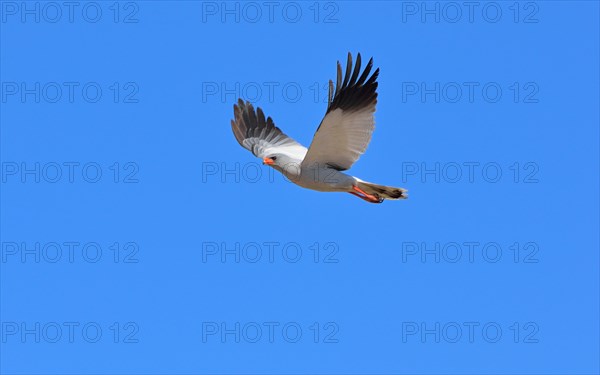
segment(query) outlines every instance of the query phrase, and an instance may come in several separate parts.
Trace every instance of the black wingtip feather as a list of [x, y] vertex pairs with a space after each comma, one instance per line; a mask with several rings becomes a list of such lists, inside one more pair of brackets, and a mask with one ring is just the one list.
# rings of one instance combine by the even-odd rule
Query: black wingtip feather
[[261, 156], [266, 147], [284, 147], [295, 146], [300, 147], [304, 147], [286, 135], [275, 125], [273, 119], [270, 117], [265, 118], [265, 114], [261, 108], [257, 107], [255, 112], [254, 106], [250, 102], [240, 99], [234, 106], [234, 118], [231, 122], [232, 129], [236, 139], [241, 146], [249, 150], [256, 156]]
[[358, 76], [360, 72], [361, 64], [361, 59], [360, 52], [357, 56], [357, 59], [355, 64], [353, 73], [349, 83], [349, 86], [352, 86], [356, 84], [356, 81]]
[[342, 88], [347, 86], [348, 85], [350, 76], [352, 72], [352, 57], [351, 53], [348, 53], [347, 63], [346, 68], [346, 72], [344, 78], [344, 80], [342, 84]]
[[375, 103], [377, 96], [376, 90], [378, 86], [376, 81], [379, 74], [379, 68], [377, 68], [369, 78], [369, 74], [373, 65], [373, 59], [371, 57], [361, 75], [360, 72], [361, 59], [360, 52], [357, 56], [356, 63], [353, 70], [351, 54], [349, 52], [348, 57], [346, 71], [342, 82], [342, 76], [341, 65], [338, 60], [337, 69], [337, 76], [335, 93], [333, 99], [328, 105], [327, 113], [338, 108], [344, 110], [355, 111], [360, 110]]

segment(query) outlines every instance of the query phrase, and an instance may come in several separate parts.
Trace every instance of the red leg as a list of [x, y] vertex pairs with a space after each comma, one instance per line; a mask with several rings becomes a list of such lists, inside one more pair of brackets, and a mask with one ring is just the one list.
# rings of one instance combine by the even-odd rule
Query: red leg
[[348, 192], [368, 202], [373, 203], [380, 203], [384, 200], [372, 195], [365, 192], [361, 189], [355, 186], [353, 186], [353, 190], [357, 191], [355, 192]]

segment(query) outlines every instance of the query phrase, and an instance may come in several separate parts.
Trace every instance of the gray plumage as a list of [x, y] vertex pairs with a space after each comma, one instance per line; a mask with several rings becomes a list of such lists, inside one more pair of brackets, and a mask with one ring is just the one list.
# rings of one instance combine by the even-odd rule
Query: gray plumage
[[286, 176], [297, 185], [314, 190], [328, 192], [348, 192], [372, 203], [380, 203], [385, 199], [406, 199], [406, 190], [399, 188], [369, 183], [341, 172], [350, 168], [365, 151], [370, 141], [374, 127], [374, 114], [377, 101], [377, 92], [379, 69], [369, 76], [373, 63], [371, 58], [361, 75], [361, 55], [357, 55], [356, 63], [353, 69], [351, 53], [349, 53], [343, 81], [341, 64], [337, 62], [337, 77], [335, 91], [330, 80], [327, 111], [316, 132], [308, 149], [285, 134], [276, 126], [270, 117], [266, 118], [261, 108], [254, 109], [253, 105], [240, 99], [234, 107], [234, 118], [231, 122], [233, 132], [240, 145]]

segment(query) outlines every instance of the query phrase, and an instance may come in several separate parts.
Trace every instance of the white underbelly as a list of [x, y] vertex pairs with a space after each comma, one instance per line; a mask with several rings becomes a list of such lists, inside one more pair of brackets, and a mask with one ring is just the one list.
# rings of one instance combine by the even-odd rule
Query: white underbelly
[[308, 168], [302, 170], [299, 176], [292, 181], [301, 187], [319, 191], [328, 192], [348, 191], [352, 189], [354, 178], [336, 170], [328, 168]]

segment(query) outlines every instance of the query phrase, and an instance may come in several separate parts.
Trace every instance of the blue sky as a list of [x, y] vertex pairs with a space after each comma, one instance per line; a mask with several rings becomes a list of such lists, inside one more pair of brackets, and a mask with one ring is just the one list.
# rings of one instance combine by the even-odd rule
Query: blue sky
[[[599, 373], [598, 141], [599, 61], [598, 2], [366, 2], [228, 2], [166, 1], [49, 3], [1, 1], [0, 6], [1, 153], [0, 372], [13, 374], [308, 373], [525, 374], [529, 373], [588, 374]], [[380, 69], [376, 129], [368, 150], [349, 172], [363, 180], [408, 188], [410, 199], [372, 205], [348, 194], [315, 192], [292, 185], [238, 145], [229, 126], [238, 96], [256, 103], [289, 135], [307, 146], [326, 109], [327, 80], [335, 78], [337, 60], [345, 61], [348, 51], [371, 57]]]

